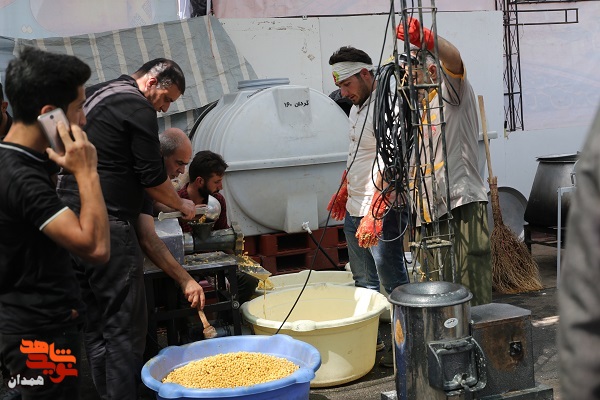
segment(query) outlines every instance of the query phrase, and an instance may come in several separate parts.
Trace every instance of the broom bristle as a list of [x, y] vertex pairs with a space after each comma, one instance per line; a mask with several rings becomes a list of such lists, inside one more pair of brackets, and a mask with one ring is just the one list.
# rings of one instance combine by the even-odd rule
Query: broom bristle
[[532, 257], [526, 246], [509, 228], [502, 224], [495, 224], [490, 237], [492, 260], [492, 269], [493, 289], [500, 293], [512, 294], [516, 293], [541, 290], [543, 286], [540, 281], [538, 265]]
[[537, 264], [529, 252], [524, 242], [518, 239], [512, 230], [504, 225], [500, 208], [497, 184], [497, 177], [491, 175], [488, 179], [490, 190], [494, 227], [490, 236], [492, 263], [492, 288], [499, 293], [512, 294], [543, 289], [539, 276], [539, 270]]

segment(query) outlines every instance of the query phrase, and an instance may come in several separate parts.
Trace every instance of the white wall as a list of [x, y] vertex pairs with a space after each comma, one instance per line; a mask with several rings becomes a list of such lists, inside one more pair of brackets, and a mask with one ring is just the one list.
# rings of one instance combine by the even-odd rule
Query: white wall
[[322, 91], [322, 69], [321, 65], [322, 51], [320, 25], [318, 18], [270, 18], [268, 19], [220, 19], [221, 23], [242, 55], [248, 60], [257, 74], [259, 79], [274, 78], [289, 78], [291, 84], [307, 86]]
[[[526, 131], [504, 132], [504, 62], [502, 14], [498, 11], [455, 12], [472, 6], [462, 1], [441, 1], [437, 18], [438, 32], [457, 46], [461, 52], [476, 93], [484, 95], [489, 130], [496, 139], [490, 142], [493, 171], [498, 178], [499, 185], [516, 189], [527, 198], [530, 192], [537, 168], [537, 157], [554, 154], [574, 153], [580, 151], [600, 96], [600, 85], [595, 78], [600, 62], [600, 52], [594, 51], [600, 42], [600, 29], [594, 22], [600, 14], [594, 7], [595, 2], [577, 2], [573, 5], [580, 8], [580, 23], [571, 25], [519, 26], [521, 37], [522, 88]], [[259, 77], [289, 77], [293, 84], [306, 85], [329, 94], [335, 88], [331, 79], [328, 59], [333, 51], [343, 45], [352, 45], [368, 52], [377, 64], [384, 38], [387, 15], [262, 19], [221, 19], [222, 23], [236, 45], [253, 66]], [[385, 58], [391, 54], [392, 44], [388, 37], [384, 50]], [[480, 9], [493, 9], [493, 4], [482, 1]], [[544, 16], [543, 12], [536, 14], [538, 20], [543, 20]], [[481, 151], [480, 167], [486, 164]], [[581, 38], [579, 32], [584, 32], [588, 40]]]
[[[222, 18], [273, 18], [278, 17], [348, 15], [379, 14], [390, 12], [390, 0], [328, 0], [324, 1], [306, 0], [248, 0], [244, 1], [236, 0], [212, 0], [216, 17]], [[445, 0], [429, 1], [425, 0], [421, 2], [423, 7], [432, 7], [434, 2], [436, 8], [440, 11], [458, 11], [495, 10], [495, 0]], [[397, 13], [403, 3], [399, 0], [394, 0], [394, 6]], [[408, 6], [415, 3], [407, 2]]]
[[[328, 94], [336, 89], [330, 74], [331, 68], [328, 63], [330, 55], [341, 46], [350, 45], [366, 51], [377, 65], [386, 60], [393, 52], [394, 29], [387, 27], [388, 16], [382, 15], [364, 16], [257, 19], [221, 19], [222, 24], [239, 50], [249, 61], [260, 78], [288, 77], [292, 84], [305, 85]], [[503, 131], [504, 113], [503, 78], [502, 13], [494, 11], [450, 12], [436, 14], [438, 32], [457, 46], [461, 52], [468, 71], [469, 78], [476, 92], [485, 97], [488, 129], [493, 135]], [[480, 156], [481, 173], [484, 174], [485, 157], [482, 145]], [[494, 164], [501, 162], [493, 157]]]
[[[288, 77], [292, 84], [303, 85], [328, 93], [336, 89], [330, 74], [329, 57], [335, 50], [344, 45], [350, 45], [365, 50], [373, 60], [374, 64], [379, 64], [381, 55], [386, 59], [393, 53], [393, 33], [386, 28], [387, 16], [381, 15], [367, 16], [259, 19], [222, 19], [221, 23], [239, 50], [249, 61], [260, 78]], [[503, 98], [502, 17], [500, 12], [462, 12], [458, 13], [439, 13], [437, 19], [438, 31], [459, 48], [465, 61], [470, 79], [477, 93], [485, 96], [488, 119], [488, 129], [501, 132], [503, 125]], [[477, 34], [460, 29], [461, 26], [470, 26]]]
[[[566, 25], [519, 26], [525, 131], [503, 132], [504, 85], [503, 80], [502, 18], [492, 0], [438, 0], [438, 30], [441, 35], [454, 42], [463, 54], [469, 75], [478, 94], [483, 94], [486, 101], [489, 130], [498, 133], [498, 139], [490, 141], [494, 171], [498, 177], [499, 185], [513, 187], [528, 197], [537, 167], [536, 156], [579, 152], [600, 98], [600, 83], [596, 78], [600, 65], [600, 27], [597, 23], [600, 12], [597, 2], [587, 1], [540, 4], [519, 4], [520, 10], [538, 10], [556, 8], [579, 8], [579, 23]], [[289, 77], [293, 84], [303, 84], [327, 93], [334, 89], [329, 72], [328, 57], [336, 48], [348, 44], [365, 49], [374, 60], [379, 58], [387, 17], [381, 14], [353, 17], [289, 18], [273, 19], [221, 19], [225, 28], [261, 77]], [[30, 0], [0, 0], [0, 35], [30, 39], [102, 31], [177, 19], [177, 0]], [[261, 11], [254, 7], [254, 13], [288, 15], [291, 9], [301, 10], [299, 15], [335, 14], [335, 10], [353, 12], [366, 4], [360, 0], [339, 0], [328, 2], [315, 2], [311, 0], [264, 0], [270, 5]], [[556, 13], [541, 12], [521, 14], [521, 20], [542, 22], [556, 19]], [[387, 2], [369, 2], [369, 12], [385, 12]], [[214, 0], [218, 3], [240, 5], [239, 0]], [[388, 39], [384, 53], [391, 54], [391, 43]], [[129, 6], [126, 13], [120, 11], [125, 5]]]
[[68, 36], [122, 29], [168, 21], [172, 21], [178, 18], [177, 0], [0, 0], [0, 36], [30, 39]]
[[[597, 77], [600, 66], [600, 27], [597, 22], [600, 17], [598, 2], [582, 1], [564, 3], [519, 5], [519, 10], [538, 11], [520, 14], [520, 23], [530, 22], [545, 23], [560, 21], [566, 13], [547, 10], [554, 9], [578, 9], [579, 23], [565, 24], [519, 25], [521, 69], [521, 88], [523, 95], [523, 114], [525, 130], [508, 133], [506, 139], [492, 142], [492, 150], [502, 162], [494, 172], [498, 175], [500, 184], [507, 182], [528, 197], [530, 192], [537, 167], [536, 157], [558, 154], [573, 154], [581, 150], [600, 100], [600, 82]], [[574, 21], [575, 11], [568, 11], [568, 21]], [[549, 193], [556, 194], [556, 188], [549, 188]]]

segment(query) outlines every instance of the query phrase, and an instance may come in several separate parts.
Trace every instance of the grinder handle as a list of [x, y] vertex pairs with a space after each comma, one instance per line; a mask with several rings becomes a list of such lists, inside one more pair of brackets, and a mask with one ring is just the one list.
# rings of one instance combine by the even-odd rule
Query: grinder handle
[[[208, 219], [213, 220], [217, 220], [220, 215], [221, 211], [221, 206], [219, 201], [212, 195], [208, 195], [207, 204], [199, 205], [196, 208], [196, 215], [200, 214], [204, 214]], [[158, 216], [158, 220], [161, 221], [168, 218], [176, 218], [184, 216], [180, 212], [159, 212]]]
[[[184, 215], [180, 212], [178, 211], [174, 212], [159, 212], [157, 218], [160, 222], [166, 219], [183, 217], [182, 216]], [[204, 206], [199, 206], [197, 207], [196, 208], [196, 215], [205, 213], [206, 207]]]

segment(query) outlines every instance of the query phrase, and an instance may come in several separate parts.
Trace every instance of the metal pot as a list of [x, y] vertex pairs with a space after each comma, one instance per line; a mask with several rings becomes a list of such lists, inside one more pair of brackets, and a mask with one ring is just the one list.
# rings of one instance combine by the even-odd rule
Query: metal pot
[[[574, 173], [574, 166], [579, 157], [579, 153], [573, 154], [551, 155], [537, 158], [539, 164], [536, 173], [525, 212], [524, 218], [526, 222], [533, 226], [548, 227], [556, 227], [558, 224], [557, 218], [558, 206], [558, 197], [557, 192], [558, 188], [571, 186], [575, 184]], [[561, 203], [561, 225], [565, 226], [568, 211], [570, 204], [570, 193], [567, 193], [562, 196]]]

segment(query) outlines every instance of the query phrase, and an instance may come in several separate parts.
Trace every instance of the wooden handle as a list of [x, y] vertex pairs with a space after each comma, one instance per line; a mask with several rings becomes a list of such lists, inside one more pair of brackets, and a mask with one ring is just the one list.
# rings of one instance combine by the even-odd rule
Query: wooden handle
[[203, 325], [203, 328], [207, 328], [210, 326], [211, 326], [206, 317], [204, 312], [201, 310], [199, 310], [198, 313]]
[[206, 317], [204, 312], [201, 310], [199, 310], [198, 313], [203, 325], [203, 334], [205, 339], [209, 339], [214, 338], [218, 336], [218, 334], [216, 330], [213, 326], [211, 326]]
[[490, 178], [493, 176], [491, 160], [490, 152], [489, 147], [489, 140], [487, 130], [487, 124], [486, 117], [485, 113], [484, 100], [482, 95], [478, 95], [478, 100], [482, 127], [484, 144], [485, 144], [486, 155], [488, 168], [488, 175]]

